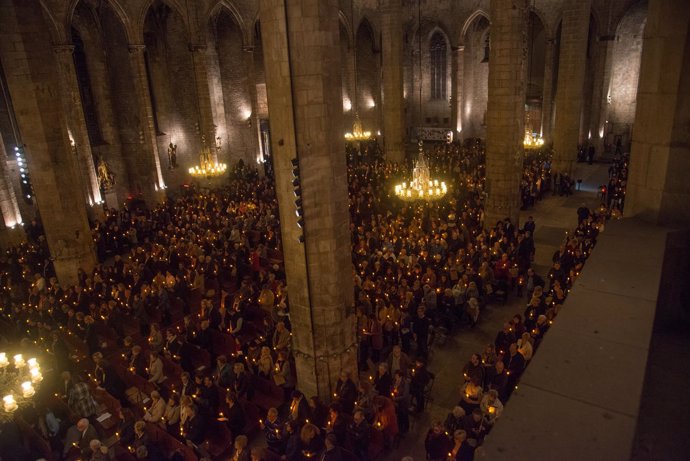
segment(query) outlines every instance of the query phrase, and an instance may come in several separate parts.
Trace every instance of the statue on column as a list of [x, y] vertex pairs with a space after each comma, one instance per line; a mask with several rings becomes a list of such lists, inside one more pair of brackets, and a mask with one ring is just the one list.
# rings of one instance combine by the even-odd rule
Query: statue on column
[[177, 154], [176, 156], [177, 145], [170, 142], [169, 144], [167, 154], [168, 152], [168, 168], [171, 170], [177, 168]]
[[104, 159], [100, 158], [97, 165], [97, 177], [99, 185], [104, 191], [109, 191], [114, 187], [115, 183], [115, 175], [110, 168]]

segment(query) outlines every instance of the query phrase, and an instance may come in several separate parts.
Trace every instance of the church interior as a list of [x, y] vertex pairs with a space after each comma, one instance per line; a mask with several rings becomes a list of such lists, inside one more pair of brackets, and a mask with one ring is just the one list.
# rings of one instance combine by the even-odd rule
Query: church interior
[[257, 461], [686, 460], [689, 452], [690, 316], [690, 11], [686, 0], [0, 0], [0, 461]]

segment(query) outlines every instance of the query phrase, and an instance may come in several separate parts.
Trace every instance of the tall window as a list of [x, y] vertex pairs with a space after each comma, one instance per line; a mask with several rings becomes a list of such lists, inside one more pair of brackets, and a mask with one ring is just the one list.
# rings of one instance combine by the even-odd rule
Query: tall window
[[446, 57], [446, 53], [447, 49], [446, 40], [440, 32], [435, 32], [432, 36], [430, 41], [431, 79], [431, 99], [447, 99], [447, 94], [446, 67], [447, 66]]

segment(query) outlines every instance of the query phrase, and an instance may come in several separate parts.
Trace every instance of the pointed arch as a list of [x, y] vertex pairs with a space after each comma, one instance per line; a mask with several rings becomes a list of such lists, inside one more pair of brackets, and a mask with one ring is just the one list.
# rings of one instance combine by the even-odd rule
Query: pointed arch
[[[111, 8], [115, 15], [119, 20], [128, 43], [138, 43], [136, 39], [139, 38], [134, 32], [132, 28], [132, 22], [118, 0], [105, 0], [107, 5]], [[63, 33], [65, 38], [72, 36], [70, 31], [74, 12], [78, 4], [81, 0], [70, 0], [70, 2], [63, 27]], [[141, 35], [143, 38], [143, 30]], [[139, 40], [140, 43], [143, 40]]]
[[348, 40], [348, 47], [350, 48], [354, 46], [354, 31], [352, 30], [351, 21], [343, 11], [339, 9], [339, 19], [341, 27], [343, 27], [346, 32]]
[[69, 35], [65, 38], [66, 29], [61, 28], [58, 21], [43, 0], [40, 0], [40, 4], [44, 12], [45, 19], [46, 19], [49, 25], [49, 28], [51, 39], [54, 44], [63, 43], [67, 43], [67, 38]]
[[368, 16], [367, 14], [363, 14], [359, 20], [356, 27], [353, 31], [353, 44], [356, 44], [358, 36], [362, 27], [366, 27], [368, 29], [372, 41], [373, 49], [376, 52], [380, 51], [381, 48], [380, 35], [377, 31], [371, 18], [372, 16]]
[[253, 46], [253, 38], [254, 26], [260, 19], [258, 13], [251, 23], [251, 27], [247, 27], [247, 23], [243, 18], [240, 9], [236, 6], [234, 1], [230, 0], [220, 0], [210, 6], [206, 13], [202, 16], [203, 20], [203, 24], [210, 24], [220, 11], [224, 9], [228, 12], [233, 19], [235, 23], [239, 28], [242, 36], [243, 46], [248, 47]]
[[490, 22], [490, 18], [488, 12], [482, 9], [477, 9], [471, 14], [464, 23], [461, 32], [458, 42], [462, 45], [466, 44], [465, 43], [465, 38], [468, 31], [471, 26], [475, 21], [482, 17], [486, 19], [486, 20]]
[[[174, 12], [179, 15], [183, 22], [187, 34], [187, 38], [190, 42], [192, 38], [192, 33], [191, 26], [189, 22], [189, 16], [185, 7], [181, 4], [179, 0], [158, 0], [170, 8]], [[143, 4], [138, 16], [138, 20], [136, 26], [137, 38], [141, 37], [143, 43], [144, 29], [147, 16], [152, 7], [157, 0], [146, 0]]]

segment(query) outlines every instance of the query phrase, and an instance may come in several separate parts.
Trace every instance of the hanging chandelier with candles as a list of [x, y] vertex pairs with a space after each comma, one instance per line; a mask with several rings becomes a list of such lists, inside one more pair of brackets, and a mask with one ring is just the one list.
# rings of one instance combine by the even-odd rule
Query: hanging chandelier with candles
[[358, 115], [356, 113], [353, 123], [353, 127], [352, 132], [345, 133], [344, 137], [348, 141], [365, 141], [371, 138], [371, 131], [364, 131], [361, 121]]
[[544, 145], [544, 139], [540, 136], [533, 133], [528, 130], [527, 129], [525, 135], [523, 143], [524, 148], [529, 149], [538, 149]]
[[423, 149], [423, 143], [420, 139], [419, 144], [419, 155], [413, 170], [413, 177], [410, 183], [404, 182], [395, 186], [395, 193], [397, 197], [405, 201], [424, 200], [430, 201], [437, 200], [445, 196], [447, 192], [447, 187], [445, 183], [431, 177], [429, 164], [425, 157]]
[[5, 422], [11, 420], [15, 411], [31, 402], [31, 399], [34, 395], [39, 384], [43, 378], [40, 370], [40, 366], [36, 358], [24, 359], [21, 353], [13, 356], [14, 362], [10, 362], [5, 352], [0, 352], [0, 394], [2, 397], [2, 405], [0, 408], [0, 422]]
[[199, 164], [189, 168], [189, 172], [193, 177], [204, 178], [209, 178], [221, 176], [227, 171], [227, 165], [213, 160], [213, 156], [210, 148], [206, 147], [205, 138], [206, 137], [202, 136], [202, 146], [199, 157]]

